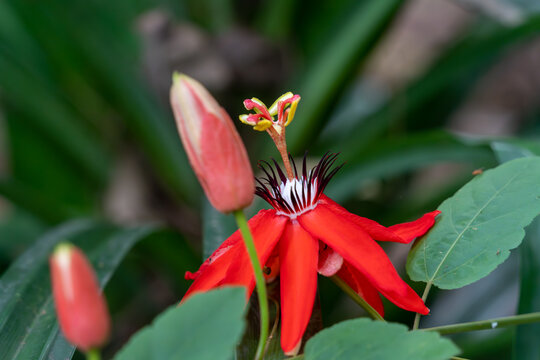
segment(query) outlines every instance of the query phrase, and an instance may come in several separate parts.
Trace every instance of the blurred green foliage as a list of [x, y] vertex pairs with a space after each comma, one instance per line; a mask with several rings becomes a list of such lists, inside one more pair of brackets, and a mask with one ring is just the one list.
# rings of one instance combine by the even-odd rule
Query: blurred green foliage
[[[178, 300], [187, 286], [182, 272], [198, 267], [201, 252], [212, 248], [235, 228], [206, 204], [180, 144], [166, 98], [161, 97], [144, 74], [146, 46], [136, 22], [151, 10], [160, 9], [175, 23], [189, 24], [212, 40], [210, 48], [227, 32], [241, 27], [287, 57], [285, 74], [270, 74], [282, 80], [278, 85], [259, 84], [256, 91], [274, 98], [291, 88], [302, 96], [296, 117], [287, 134], [292, 155], [301, 156], [307, 148], [314, 158], [329, 150], [341, 152], [340, 160], [347, 163], [328, 186], [328, 194], [354, 211], [386, 224], [405, 221], [433, 208], [469, 180], [474, 169], [493, 167], [497, 161], [489, 141], [450, 134], [445, 130], [451, 118], [469, 98], [481, 78], [510, 50], [540, 36], [540, 19], [534, 6], [520, 6], [521, 21], [509, 24], [491, 13], [471, 13], [471, 19], [449, 45], [439, 50], [435, 60], [397, 90], [384, 89], [383, 96], [370, 87], [362, 100], [353, 92], [366, 81], [364, 66], [411, 4], [403, 0], [313, 0], [180, 0], [60, 1], [7, 0], [0, 3], [0, 170], [0, 193], [5, 203], [0, 221], [0, 268], [5, 269], [51, 227], [80, 216], [114, 222], [114, 216], [105, 204], [111, 199], [110, 188], [127, 154], [135, 159], [147, 198], [146, 211], [153, 219], [172, 228], [142, 242], [130, 252], [107, 291], [118, 321], [127, 321], [126, 329], [116, 333], [109, 352], [119, 347], [130, 334], [162, 309]], [[358, 315], [344, 308], [343, 295], [324, 280], [319, 287], [325, 325]], [[216, 95], [235, 119], [244, 96], [258, 96], [254, 89], [234, 80], [232, 85]], [[277, 155], [263, 136], [242, 130], [253, 163]], [[415, 186], [416, 173], [440, 164], [457, 165], [444, 181], [433, 181], [428, 188]], [[540, 132], [540, 105], [536, 103], [517, 128], [515, 136], [536, 140]], [[494, 339], [479, 343], [480, 349], [464, 339], [465, 356], [496, 344], [509, 354], [513, 342]], [[411, 322], [411, 315], [389, 306], [387, 313], [391, 320]], [[537, 266], [522, 265], [525, 280], [537, 276]], [[155, 287], [170, 294], [159, 300], [151, 296]], [[137, 313], [135, 304], [155, 304]], [[247, 75], [233, 72], [233, 78]], [[255, 49], [237, 49], [248, 53]], [[153, 55], [169, 56], [167, 52]]]

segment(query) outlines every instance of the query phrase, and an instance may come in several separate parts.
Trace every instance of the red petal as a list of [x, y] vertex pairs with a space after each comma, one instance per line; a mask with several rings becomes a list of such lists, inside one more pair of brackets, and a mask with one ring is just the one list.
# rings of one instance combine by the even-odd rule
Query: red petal
[[364, 275], [368, 281], [393, 303], [404, 309], [425, 314], [429, 313], [420, 297], [401, 279], [384, 251], [363, 229], [351, 220], [352, 214], [335, 213], [333, 209], [320, 202], [315, 209], [298, 217], [300, 224], [311, 234], [327, 244]]
[[[232, 250], [234, 246], [238, 244], [241, 239], [240, 232], [236, 231], [217, 248], [205, 261], [195, 273], [189, 272], [191, 271], [186, 271], [185, 276], [184, 276], [186, 280], [196, 280], [205, 270], [209, 265], [216, 261], [219, 257]], [[250, 220], [250, 221], [255, 219], [255, 217]], [[230, 253], [228, 256], [230, 257]]]
[[[195, 292], [207, 291], [220, 285], [245, 284], [236, 281], [231, 282], [226, 276], [231, 268], [236, 268], [246, 261], [250, 264], [248, 256], [239, 230], [237, 230], [204, 262], [196, 273], [190, 275], [196, 279], [184, 296], [183, 300]], [[247, 222], [253, 234], [257, 245], [257, 249], [263, 248], [267, 245], [273, 247], [277, 241], [272, 235], [275, 231], [282, 232], [286, 218], [275, 216], [275, 210], [262, 210]], [[185, 277], [190, 277], [187, 273]]]
[[416, 220], [411, 222], [394, 225], [387, 228], [402, 238], [408, 243], [418, 237], [423, 235], [434, 225], [436, 216], [442, 212], [438, 210], [430, 212], [424, 215], [420, 218]]
[[409, 243], [417, 237], [424, 235], [433, 225], [435, 221], [435, 217], [441, 212], [437, 210], [426, 214], [416, 221], [391, 226], [387, 228], [381, 225], [375, 221], [367, 218], [358, 216], [349, 212], [331, 199], [323, 195], [320, 199], [320, 203], [330, 207], [336, 214], [343, 215], [362, 228], [374, 239], [380, 241], [387, 241], [403, 243]]
[[317, 282], [318, 241], [296, 223], [290, 223], [286, 228], [280, 243], [280, 264], [281, 314], [282, 323], [281, 328], [281, 344], [283, 351], [287, 354], [292, 354], [298, 347], [309, 321], [311, 314], [316, 294]]
[[384, 308], [378, 291], [368, 280], [364, 275], [349, 264], [345, 262], [337, 274], [345, 282], [372, 307], [382, 316], [384, 316]]
[[[264, 266], [268, 260], [281, 236], [288, 221], [288, 217], [276, 215], [274, 210], [267, 210], [269, 215], [263, 221], [264, 223], [260, 226], [250, 224], [251, 229], [256, 249], [261, 266]], [[238, 246], [234, 254], [233, 264], [228, 269], [225, 277], [220, 283], [220, 285], [238, 285], [247, 287], [247, 294], [248, 300], [254, 288], [255, 280], [252, 265], [246, 248], [242, 240], [241, 246]]]

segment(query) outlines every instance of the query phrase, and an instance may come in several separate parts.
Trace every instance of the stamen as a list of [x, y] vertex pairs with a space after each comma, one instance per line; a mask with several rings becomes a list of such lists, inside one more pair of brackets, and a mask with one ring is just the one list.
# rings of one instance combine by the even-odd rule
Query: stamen
[[307, 151], [302, 162], [301, 176], [299, 177], [298, 170], [292, 157], [289, 154], [289, 159], [294, 169], [294, 178], [287, 178], [278, 163], [273, 158], [274, 168], [267, 161], [260, 161], [259, 166], [267, 176], [257, 180], [256, 194], [265, 200], [277, 210], [279, 214], [288, 216], [293, 219], [303, 213], [314, 209], [317, 205], [319, 199], [329, 181], [343, 165], [332, 168], [337, 158], [338, 154], [326, 153], [316, 166], [308, 172], [306, 163]]
[[276, 146], [282, 158], [288, 180], [298, 178], [298, 174], [293, 172], [288, 155], [287, 147], [285, 139], [285, 129], [293, 119], [300, 97], [299, 95], [295, 95], [291, 92], [287, 92], [278, 98], [269, 109], [261, 100], [255, 98], [243, 100], [246, 110], [255, 112], [255, 114], [243, 114], [239, 116], [240, 121], [251, 126], [256, 130], [261, 131], [265, 131], [269, 134]]

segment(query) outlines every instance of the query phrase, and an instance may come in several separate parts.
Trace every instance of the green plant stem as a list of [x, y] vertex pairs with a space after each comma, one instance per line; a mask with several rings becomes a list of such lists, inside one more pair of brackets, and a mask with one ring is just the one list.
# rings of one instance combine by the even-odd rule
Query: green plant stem
[[256, 288], [258, 296], [260, 311], [260, 335], [255, 358], [257, 360], [262, 359], [263, 355], [264, 355], [265, 345], [268, 335], [269, 317], [268, 303], [267, 298], [266, 283], [263, 275], [262, 268], [256, 250], [253, 238], [245, 216], [242, 210], [236, 210], [234, 213], [235, 218], [240, 230], [251, 261], [254, 272], [256, 283]]
[[420, 329], [422, 331], [435, 331], [442, 335], [465, 332], [498, 328], [523, 324], [536, 322], [540, 322], [540, 312], [532, 313], [486, 320], [442, 326]]
[[263, 357], [267, 352], [272, 340], [277, 332], [279, 323], [280, 315], [280, 307], [279, 302], [272, 298], [270, 298], [274, 304], [276, 308], [276, 314], [275, 321], [269, 336], [265, 347]]
[[92, 349], [87, 352], [86, 353], [86, 359], [89, 360], [101, 360], [101, 357], [99, 349]]
[[[422, 297], [423, 302], [425, 303], [427, 299], [427, 297], [431, 288], [432, 284], [431, 282], [428, 282], [424, 290]], [[421, 316], [421, 314], [420, 313], [416, 313], [412, 330], [414, 330], [418, 329]]]
[[372, 307], [361, 297], [341, 279], [335, 275], [329, 278], [339, 287], [354, 301], [359, 305], [375, 320], [385, 321], [383, 317]]

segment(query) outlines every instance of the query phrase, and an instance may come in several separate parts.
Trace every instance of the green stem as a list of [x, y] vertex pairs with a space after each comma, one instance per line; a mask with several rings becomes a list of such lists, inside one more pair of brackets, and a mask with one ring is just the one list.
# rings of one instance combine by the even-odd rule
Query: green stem
[[540, 312], [518, 315], [509, 317], [505, 317], [488, 320], [479, 321], [442, 326], [420, 329], [422, 331], [435, 331], [442, 335], [472, 331], [492, 329], [523, 324], [529, 323], [540, 322]]
[[280, 316], [280, 307], [279, 302], [271, 298], [276, 308], [276, 315], [273, 327], [267, 340], [267, 342], [264, 350], [264, 354], [266, 354], [273, 338], [277, 333]]
[[354, 301], [359, 305], [375, 320], [385, 321], [383, 317], [360, 296], [341, 279], [334, 275], [329, 278], [339, 287]]
[[263, 274], [262, 269], [256, 250], [252, 235], [245, 216], [242, 210], [235, 210], [234, 215], [237, 223], [242, 234], [243, 239], [249, 255], [254, 272], [256, 283], [256, 288], [258, 296], [260, 311], [260, 335], [255, 358], [257, 360], [262, 359], [263, 355], [264, 355], [265, 345], [268, 335], [269, 317], [266, 284]]
[[101, 360], [101, 357], [99, 349], [91, 349], [87, 352], [86, 353], [86, 359], [89, 360]]
[[[431, 288], [432, 284], [431, 282], [428, 282], [425, 287], [424, 292], [422, 296], [422, 301], [425, 303], [427, 299], [427, 297]], [[416, 313], [412, 330], [414, 330], [418, 329], [421, 316], [421, 314], [420, 313]]]

